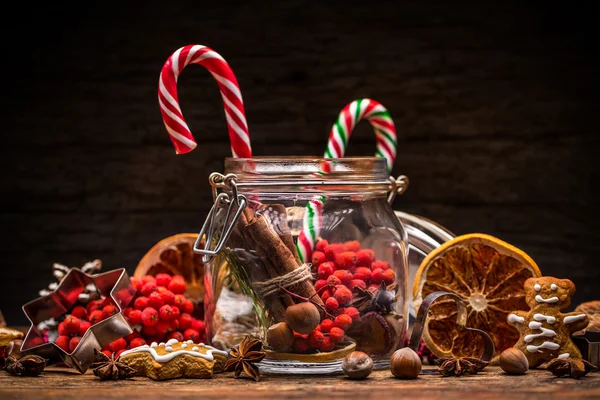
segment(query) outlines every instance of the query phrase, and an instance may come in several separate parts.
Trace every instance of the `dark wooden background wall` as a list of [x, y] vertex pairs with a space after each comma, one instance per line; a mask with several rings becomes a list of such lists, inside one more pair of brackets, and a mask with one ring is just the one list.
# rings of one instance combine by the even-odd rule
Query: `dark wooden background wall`
[[[396, 209], [424, 215], [459, 233], [480, 231], [496, 235], [524, 249], [538, 262], [545, 274], [571, 278], [578, 286], [575, 303], [600, 297], [598, 181], [599, 94], [597, 23], [591, 10], [579, 5], [462, 2], [364, 2], [353, 7], [347, 2], [282, 1], [259, 5], [179, 1], [164, 7], [150, 2], [127, 2], [72, 6], [19, 4], [20, 12], [4, 15], [3, 38], [2, 174], [0, 307], [10, 323], [25, 323], [20, 307], [50, 281], [53, 261], [76, 267], [96, 257], [104, 260], [105, 269], [126, 267], [131, 273], [141, 256], [159, 239], [178, 232], [198, 230], [211, 202], [207, 174], [221, 170], [229, 149], [219, 93], [209, 73], [198, 67], [187, 68], [179, 83], [182, 108], [200, 145], [194, 153], [176, 157], [162, 123], [157, 102], [157, 84], [160, 68], [170, 53], [184, 44], [201, 43], [217, 49], [233, 67], [241, 85], [256, 155], [319, 155], [324, 149], [328, 131], [338, 111], [348, 102], [363, 95], [377, 99], [389, 108], [400, 131], [399, 154], [394, 173], [409, 175], [412, 187], [393, 204]], [[367, 124], [359, 126], [348, 152], [367, 156], [375, 150], [373, 136]]]

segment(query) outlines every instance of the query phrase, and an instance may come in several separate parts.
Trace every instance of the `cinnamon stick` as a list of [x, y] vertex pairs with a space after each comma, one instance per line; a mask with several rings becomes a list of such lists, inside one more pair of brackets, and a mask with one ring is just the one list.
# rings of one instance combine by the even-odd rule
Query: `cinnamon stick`
[[287, 221], [287, 214], [285, 206], [281, 204], [270, 204], [266, 205], [262, 204], [259, 208], [257, 212], [267, 218], [268, 221], [275, 231], [275, 232], [290, 251], [294, 257], [298, 265], [302, 264], [300, 259], [290, 230]]

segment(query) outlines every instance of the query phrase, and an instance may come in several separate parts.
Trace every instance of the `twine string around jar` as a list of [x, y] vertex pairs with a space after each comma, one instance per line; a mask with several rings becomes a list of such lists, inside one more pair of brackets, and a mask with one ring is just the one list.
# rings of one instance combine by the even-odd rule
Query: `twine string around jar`
[[287, 289], [299, 283], [313, 278], [310, 264], [305, 263], [300, 267], [286, 274], [261, 282], [257, 282], [253, 283], [253, 287], [259, 294], [262, 298], [275, 294], [280, 291], [281, 288]]

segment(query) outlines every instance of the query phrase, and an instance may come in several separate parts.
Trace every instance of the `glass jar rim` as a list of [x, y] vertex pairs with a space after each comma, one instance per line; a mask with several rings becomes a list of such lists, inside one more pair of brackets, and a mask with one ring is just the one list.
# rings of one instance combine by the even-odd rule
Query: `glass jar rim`
[[325, 158], [306, 156], [261, 156], [250, 158], [237, 158], [229, 157], [225, 159], [225, 174], [235, 174], [238, 182], [277, 181], [285, 180], [302, 181], [335, 181], [339, 180], [350, 181], [361, 181], [365, 180], [384, 183], [388, 181], [390, 176], [386, 164], [385, 159], [373, 156], [368, 157]]

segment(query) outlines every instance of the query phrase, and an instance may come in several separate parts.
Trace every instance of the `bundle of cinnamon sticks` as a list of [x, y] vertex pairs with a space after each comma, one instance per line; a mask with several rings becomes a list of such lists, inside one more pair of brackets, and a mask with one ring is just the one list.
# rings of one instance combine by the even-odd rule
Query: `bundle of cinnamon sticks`
[[[244, 268], [252, 286], [253, 283], [263, 282], [286, 275], [302, 266], [296, 250], [292, 235], [288, 226], [285, 206], [281, 204], [260, 205], [255, 212], [246, 206], [227, 244], [229, 248], [239, 260], [241, 268]], [[262, 299], [274, 324], [285, 320], [284, 314], [287, 307], [301, 301], [283, 289]], [[286, 288], [286, 290], [304, 298], [309, 298], [318, 304], [323, 304], [321, 298], [315, 295], [315, 290], [311, 280], [305, 280]]]

